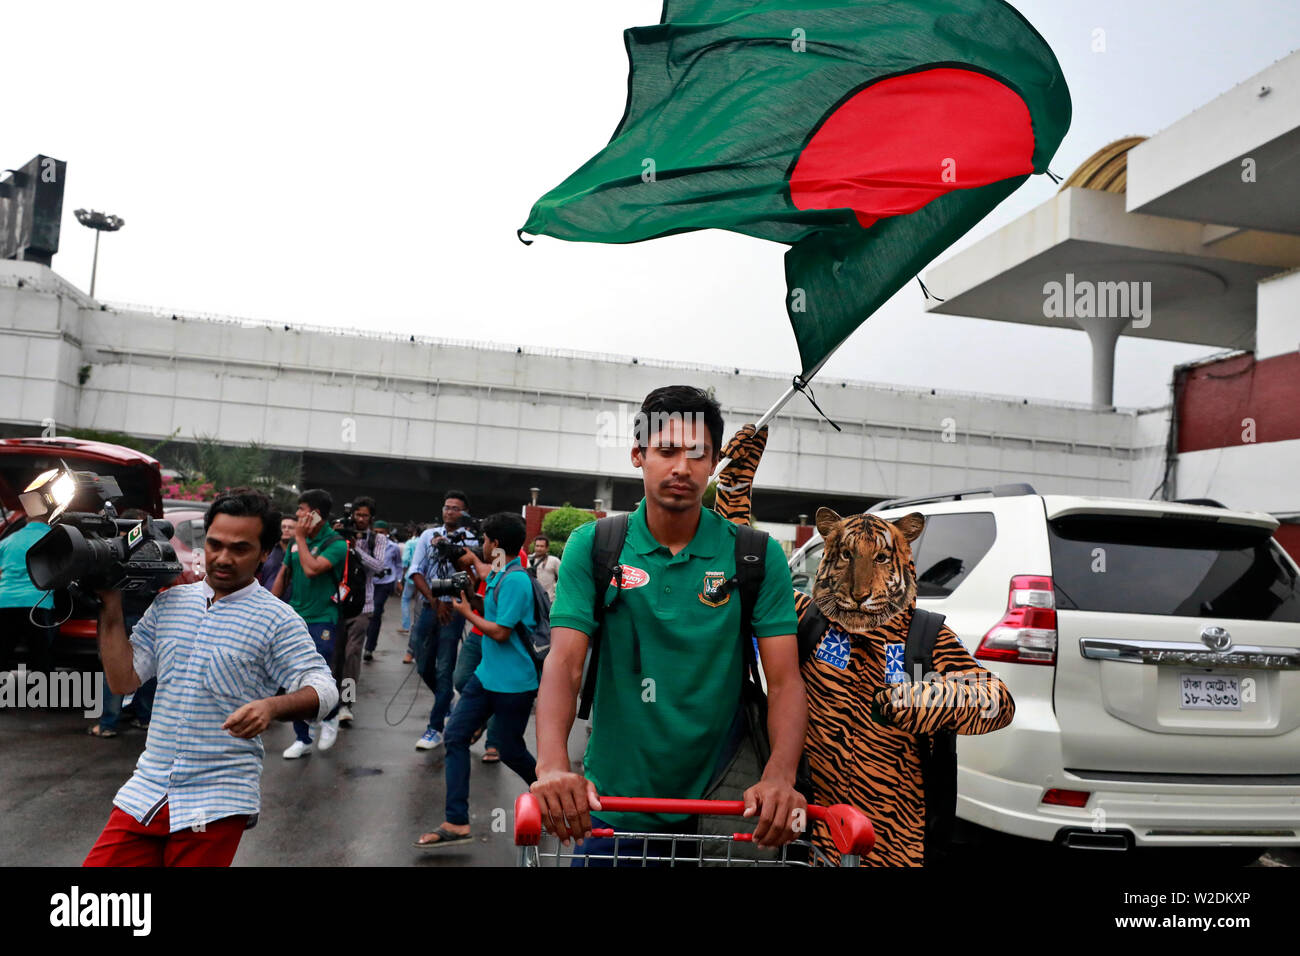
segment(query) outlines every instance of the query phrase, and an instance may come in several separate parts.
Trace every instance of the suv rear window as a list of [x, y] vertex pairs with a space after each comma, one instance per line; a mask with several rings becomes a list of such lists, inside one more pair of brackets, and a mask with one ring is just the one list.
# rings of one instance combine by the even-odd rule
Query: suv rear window
[[952, 594], [990, 550], [996, 540], [996, 524], [992, 513], [927, 515], [925, 530], [912, 548], [917, 574], [917, 595], [921, 598], [946, 598]]
[[1282, 558], [1268, 530], [1187, 518], [1071, 515], [1048, 522], [1057, 609], [1212, 618], [1300, 622], [1300, 598], [1295, 571]]

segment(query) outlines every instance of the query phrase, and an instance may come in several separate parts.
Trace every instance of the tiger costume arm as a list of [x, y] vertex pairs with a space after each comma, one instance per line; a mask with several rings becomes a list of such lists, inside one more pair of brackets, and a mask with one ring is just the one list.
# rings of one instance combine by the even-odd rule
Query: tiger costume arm
[[1008, 726], [1014, 715], [1014, 700], [1003, 681], [974, 660], [951, 629], [943, 625], [936, 640], [933, 655], [935, 674], [927, 675], [925, 680], [892, 685], [877, 692], [875, 701], [886, 720], [893, 726], [912, 734], [931, 734], [947, 729], [963, 735], [985, 734]]
[[732, 460], [717, 477], [714, 509], [717, 514], [732, 523], [746, 525], [751, 524], [752, 486], [757, 467], [762, 457], [768, 436], [767, 426], [757, 433], [753, 424], [747, 424], [742, 427], [723, 448], [722, 455]]

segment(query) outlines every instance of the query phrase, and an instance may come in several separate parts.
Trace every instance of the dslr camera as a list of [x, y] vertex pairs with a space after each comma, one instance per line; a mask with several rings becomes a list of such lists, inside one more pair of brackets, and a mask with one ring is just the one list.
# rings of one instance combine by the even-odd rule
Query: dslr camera
[[464, 593], [469, 594], [473, 592], [474, 586], [469, 572], [459, 571], [449, 577], [430, 579], [427, 582], [429, 589], [434, 597], [451, 596]]
[[440, 559], [454, 562], [464, 554], [466, 549], [463, 544], [471, 536], [466, 528], [458, 528], [444, 536], [438, 536], [432, 540], [431, 544], [436, 555]]
[[[109, 589], [137, 595], [153, 595], [181, 575], [182, 569], [170, 541], [174, 531], [172, 523], [147, 516], [141, 520], [119, 518], [112, 500], [123, 496], [116, 478], [88, 472], [73, 472], [65, 466], [40, 475], [19, 498], [30, 520], [44, 520], [52, 529], [26, 552], [28, 575], [37, 588], [47, 591], [67, 591], [76, 609], [93, 610], [100, 604], [94, 592]], [[74, 502], [98, 508], [94, 512], [67, 510]]]
[[333, 529], [341, 534], [349, 542], [355, 541], [357, 537], [357, 531], [353, 514], [353, 506], [351, 502], [343, 504], [343, 515], [334, 521]]

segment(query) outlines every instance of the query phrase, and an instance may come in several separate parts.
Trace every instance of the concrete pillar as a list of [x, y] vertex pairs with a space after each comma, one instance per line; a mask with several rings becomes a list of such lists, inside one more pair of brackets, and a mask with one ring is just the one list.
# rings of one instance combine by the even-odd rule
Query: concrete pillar
[[[594, 495], [593, 498], [601, 501], [601, 508], [606, 511], [611, 510], [614, 505], [614, 484], [612, 478], [604, 477], [600, 477], [596, 479]], [[591, 507], [595, 507], [595, 500], [593, 500]]]
[[1100, 411], [1114, 408], [1114, 372], [1117, 341], [1122, 330], [1131, 319], [1119, 317], [1075, 318], [1075, 323], [1087, 333], [1091, 345], [1092, 357], [1092, 405]]

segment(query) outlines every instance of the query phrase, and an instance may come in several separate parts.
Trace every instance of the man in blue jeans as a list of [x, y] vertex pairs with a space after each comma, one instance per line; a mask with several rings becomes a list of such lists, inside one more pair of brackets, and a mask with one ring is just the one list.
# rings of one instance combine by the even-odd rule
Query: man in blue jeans
[[501, 759], [530, 786], [536, 779], [535, 760], [523, 739], [539, 683], [534, 660], [521, 641], [520, 632], [529, 633], [536, 624], [532, 579], [522, 568], [518, 555], [526, 534], [523, 518], [505, 511], [486, 518], [482, 526], [484, 558], [491, 562], [497, 552], [511, 557], [502, 570], [494, 571], [487, 579], [482, 615], [476, 613], [464, 596], [456, 596], [452, 605], [456, 614], [470, 621], [483, 634], [482, 659], [467, 682], [447, 724], [445, 738], [446, 820], [434, 831], [423, 835], [413, 844], [421, 849], [471, 842], [468, 802], [470, 774], [469, 747], [471, 736], [492, 716]]
[[435, 699], [426, 730], [416, 744], [416, 750], [431, 750], [443, 744], [442, 733], [453, 695], [453, 678], [458, 648], [464, 629], [464, 620], [453, 612], [451, 594], [434, 595], [427, 581], [450, 578], [456, 571], [456, 562], [466, 548], [480, 544], [472, 530], [461, 523], [468, 510], [467, 498], [462, 491], [448, 491], [444, 496], [443, 523], [422, 533], [417, 543], [412, 561], [411, 581], [427, 603], [417, 620], [413, 634], [417, 666], [425, 683], [434, 693]]

